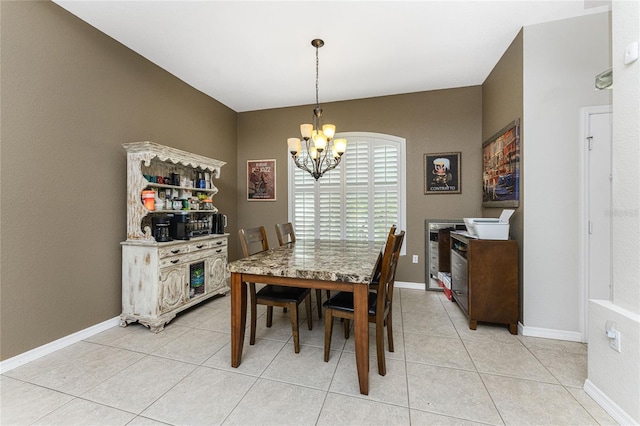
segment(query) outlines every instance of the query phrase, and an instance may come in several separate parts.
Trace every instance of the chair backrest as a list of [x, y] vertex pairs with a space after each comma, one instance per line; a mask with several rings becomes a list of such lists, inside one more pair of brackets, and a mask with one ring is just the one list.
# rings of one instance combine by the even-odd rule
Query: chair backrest
[[275, 227], [280, 247], [288, 243], [294, 243], [296, 240], [295, 234], [292, 223], [283, 223], [281, 224], [276, 224]]
[[381, 273], [382, 262], [384, 253], [390, 245], [390, 241], [391, 237], [395, 234], [397, 228], [395, 224], [390, 227], [390, 228], [385, 245], [381, 252], [379, 254], [374, 267], [374, 271], [372, 277], [374, 281], [378, 281], [380, 277]]
[[377, 292], [377, 309], [379, 313], [385, 310], [388, 305], [392, 303], [395, 278], [395, 274], [405, 233], [406, 232], [402, 231], [397, 234], [389, 236], [387, 245], [385, 247], [385, 252], [383, 256], [381, 271]]
[[266, 233], [264, 226], [247, 229], [240, 229], [239, 232], [240, 241], [243, 254], [246, 257], [269, 249]]

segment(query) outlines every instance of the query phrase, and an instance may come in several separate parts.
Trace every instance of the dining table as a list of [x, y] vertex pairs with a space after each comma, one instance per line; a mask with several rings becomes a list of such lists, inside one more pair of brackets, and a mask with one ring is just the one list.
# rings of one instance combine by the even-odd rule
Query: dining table
[[306, 239], [298, 239], [296, 242], [261, 252], [229, 263], [231, 295], [231, 366], [237, 368], [241, 364], [246, 325], [247, 303], [247, 282], [266, 284], [352, 292], [354, 299], [354, 331], [356, 364], [360, 393], [368, 396], [369, 388], [369, 345], [368, 302], [369, 284], [377, 258], [385, 242], [367, 241]]

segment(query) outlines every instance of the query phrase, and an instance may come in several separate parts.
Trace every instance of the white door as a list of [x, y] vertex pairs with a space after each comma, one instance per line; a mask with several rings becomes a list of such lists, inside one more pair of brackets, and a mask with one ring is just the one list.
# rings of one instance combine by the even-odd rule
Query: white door
[[607, 106], [587, 107], [582, 109], [582, 163], [583, 167], [582, 192], [583, 208], [580, 223], [583, 230], [580, 236], [581, 257], [583, 284], [581, 313], [582, 317], [582, 341], [587, 343], [588, 299], [612, 300], [611, 271], [611, 245], [612, 204], [611, 195], [612, 157], [612, 107]]
[[612, 113], [608, 111], [594, 111], [588, 114], [587, 157], [586, 171], [587, 227], [587, 299], [611, 300], [611, 187], [612, 165], [612, 129], [611, 125]]

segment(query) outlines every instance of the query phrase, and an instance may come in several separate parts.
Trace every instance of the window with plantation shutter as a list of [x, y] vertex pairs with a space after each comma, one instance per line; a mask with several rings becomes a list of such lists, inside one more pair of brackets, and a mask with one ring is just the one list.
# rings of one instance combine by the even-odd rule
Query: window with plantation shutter
[[368, 240], [384, 241], [391, 225], [396, 224], [399, 229], [406, 229], [405, 172], [405, 139], [393, 136], [371, 133], [343, 133], [338, 136], [347, 139], [347, 149], [339, 167], [328, 172], [316, 182], [310, 174], [296, 167], [293, 162], [289, 160], [289, 220], [293, 223], [297, 238]]

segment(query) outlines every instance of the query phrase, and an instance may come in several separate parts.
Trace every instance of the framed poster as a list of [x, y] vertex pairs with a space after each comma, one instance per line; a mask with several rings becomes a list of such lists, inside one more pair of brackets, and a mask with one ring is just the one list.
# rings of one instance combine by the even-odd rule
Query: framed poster
[[424, 154], [424, 194], [461, 194], [461, 152], [448, 152], [450, 153]]
[[483, 143], [483, 168], [482, 172], [483, 186], [483, 207], [518, 207], [520, 195], [520, 131], [519, 118], [510, 123]]
[[276, 201], [276, 159], [268, 159], [266, 160], [247, 160], [247, 201]]

